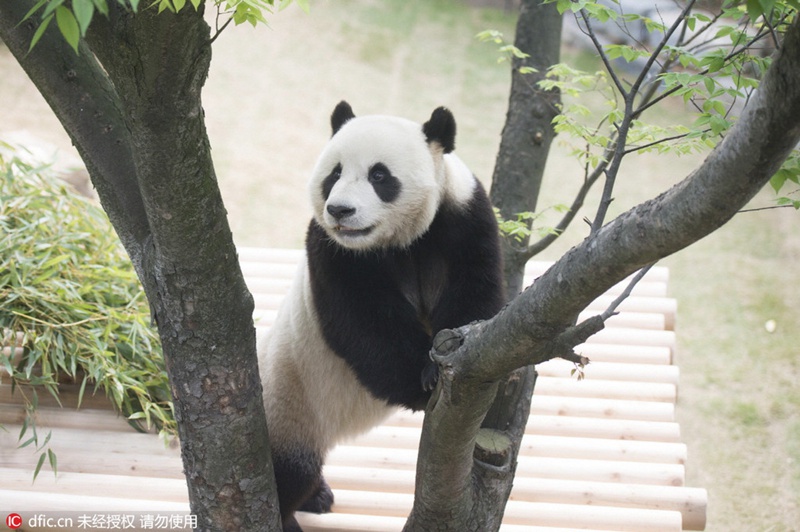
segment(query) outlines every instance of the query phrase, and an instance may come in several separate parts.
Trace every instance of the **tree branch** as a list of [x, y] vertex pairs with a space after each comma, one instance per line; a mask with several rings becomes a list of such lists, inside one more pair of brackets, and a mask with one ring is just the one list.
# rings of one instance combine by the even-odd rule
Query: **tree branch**
[[34, 49], [28, 52], [29, 45], [39, 23], [38, 17], [34, 16], [19, 24], [34, 2], [20, 0], [0, 3], [0, 36], [62, 123], [85, 163], [104, 208], [140, 275], [142, 245], [150, 231], [142, 200], [138, 190], [136, 170], [131, 149], [130, 132], [117, 98], [116, 89], [85, 43], [81, 43], [79, 56], [74, 52], [59, 32], [52, 29], [44, 32]]
[[424, 466], [418, 471], [417, 486], [431, 483], [451, 492], [450, 504], [432, 508], [429, 498], [417, 495], [409, 529], [423, 529], [426, 519], [447, 524], [447, 530], [476, 530], [485, 519], [477, 512], [465, 517], [463, 512], [453, 512], [453, 502], [466, 500], [473, 489], [473, 479], [466, 471], [475, 471], [469, 447], [458, 447], [453, 454], [437, 443], [451, 428], [448, 419], [466, 420], [462, 437], [472, 445], [479, 428], [478, 420], [489, 408], [492, 384], [516, 368], [535, 364], [564, 352], [563, 346], [576, 342], [603, 322], [600, 316], [572, 328], [576, 315], [603, 292], [638, 269], [687, 246], [722, 226], [766, 184], [800, 139], [800, 22], [796, 21], [786, 33], [783, 47], [765, 76], [761, 86], [740, 119], [699, 168], [675, 187], [619, 216], [567, 253], [532, 285], [492, 319], [462, 328], [456, 350], [438, 358], [442, 363], [442, 379], [427, 414], [418, 464], [426, 464], [440, 458], [435, 470]]

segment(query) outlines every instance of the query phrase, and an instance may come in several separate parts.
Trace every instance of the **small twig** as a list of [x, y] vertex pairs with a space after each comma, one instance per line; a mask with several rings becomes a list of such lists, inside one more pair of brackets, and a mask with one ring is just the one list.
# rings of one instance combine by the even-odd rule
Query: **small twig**
[[652, 267], [656, 263], [652, 263], [642, 268], [641, 268], [628, 284], [624, 291], [611, 303], [607, 309], [600, 314], [600, 317], [604, 322], [613, 316], [617, 314], [616, 310], [623, 301], [629, 297], [633, 289]]
[[578, 345], [586, 342], [588, 338], [600, 331], [604, 328], [604, 320], [599, 316], [594, 316], [566, 329], [556, 338], [555, 342], [556, 348], [553, 356], [567, 360], [577, 364], [586, 365], [590, 362], [588, 358], [574, 352], [574, 347]]
[[580, 13], [586, 27], [586, 31], [584, 33], [588, 35], [591, 40], [612, 80], [618, 91], [627, 99], [627, 93], [621, 81], [612, 67], [610, 61], [605, 53], [601, 44], [597, 38], [592, 28], [585, 10], [581, 10]]
[[640, 146], [636, 146], [625, 150], [625, 155], [639, 151], [667, 142], [684, 138], [688, 136], [687, 134], [674, 135], [676, 136], [666, 137]]
[[576, 195], [569, 209], [555, 227], [553, 232], [545, 236], [536, 242], [527, 247], [526, 254], [529, 259], [545, 249], [557, 239], [567, 228], [571, 223], [583, 205], [585, 199], [592, 187], [603, 173], [607, 165], [607, 161], [602, 161], [595, 169], [592, 173], [586, 176], [583, 184]]
[[794, 205], [787, 204], [785, 205], [779, 205], [763, 207], [752, 208], [739, 210], [737, 214], [747, 213], [768, 210], [787, 208], [795, 208]]
[[232, 14], [220, 28], [219, 24], [219, 20], [220, 16], [224, 13], [221, 9], [218, 9], [216, 20], [216, 31], [214, 35], [210, 38], [209, 44], [213, 44], [213, 43], [221, 34], [233, 20]]

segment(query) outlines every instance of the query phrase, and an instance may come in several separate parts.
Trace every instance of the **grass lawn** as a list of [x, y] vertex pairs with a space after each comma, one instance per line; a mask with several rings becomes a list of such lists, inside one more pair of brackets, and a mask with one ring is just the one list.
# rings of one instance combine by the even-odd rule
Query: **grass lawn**
[[[272, 17], [269, 28], [231, 27], [214, 43], [212, 67], [203, 98], [218, 176], [236, 239], [241, 246], [300, 247], [310, 213], [305, 185], [317, 155], [330, 134], [329, 115], [338, 100], [347, 99], [358, 114], [378, 113], [397, 114], [423, 122], [437, 105], [451, 107], [458, 123], [457, 152], [488, 186], [505, 116], [509, 81], [506, 64], [498, 64], [496, 47], [476, 41], [476, 32], [496, 28], [512, 38], [515, 17], [495, 10], [469, 8], [454, 0], [403, 1], [399, 0], [314, 1], [309, 16], [294, 7]], [[663, 262], [671, 268], [670, 289], [679, 302], [677, 362], [682, 370], [678, 417], [689, 449], [687, 485], [709, 489], [708, 531], [797, 530], [800, 522], [800, 350], [800, 285], [796, 266], [800, 261], [800, 214], [788, 209], [740, 214], [723, 229]], [[0, 135], [22, 129], [66, 151], [70, 144], [57, 122], [8, 52], [0, 47]], [[616, 213], [656, 194], [686, 176], [703, 157], [696, 155], [679, 158], [646, 154], [627, 158], [613, 208]], [[582, 167], [568, 157], [567, 139], [558, 138], [550, 159], [540, 207], [571, 201], [564, 191], [576, 190], [582, 178]], [[553, 259], [587, 233], [580, 221], [543, 258]], [[659, 116], [680, 119], [685, 112], [679, 103], [668, 103]], [[753, 202], [754, 206], [771, 206], [772, 192], [766, 189]], [[565, 53], [565, 60], [587, 62], [586, 57]]]

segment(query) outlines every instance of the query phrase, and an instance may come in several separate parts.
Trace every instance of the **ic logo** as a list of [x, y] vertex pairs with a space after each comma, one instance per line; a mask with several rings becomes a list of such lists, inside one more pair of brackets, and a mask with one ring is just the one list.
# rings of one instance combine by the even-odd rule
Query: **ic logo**
[[15, 513], [10, 513], [12, 514], [7, 515], [6, 520], [5, 519], [6, 524], [10, 529], [15, 530], [22, 526], [22, 518], [19, 514]]

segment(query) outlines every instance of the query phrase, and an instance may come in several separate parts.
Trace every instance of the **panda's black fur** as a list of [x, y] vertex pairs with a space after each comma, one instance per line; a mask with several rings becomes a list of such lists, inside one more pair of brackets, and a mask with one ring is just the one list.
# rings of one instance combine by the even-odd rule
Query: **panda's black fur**
[[[368, 429], [395, 406], [424, 410], [438, 374], [429, 354], [433, 335], [442, 330], [493, 316], [504, 303], [499, 237], [495, 217], [484, 189], [454, 156], [455, 122], [450, 111], [440, 107], [421, 128], [420, 140], [411, 139], [411, 144], [427, 144], [442, 189], [427, 226], [416, 230], [419, 234], [393, 245], [390, 238], [370, 245], [373, 227], [349, 227], [347, 220], [356, 217], [356, 208], [342, 193], [334, 203], [329, 196], [341, 177], [349, 171], [348, 163], [323, 155], [311, 184], [312, 200], [318, 202], [306, 236], [306, 260], [287, 299], [295, 298], [282, 322], [280, 316], [273, 329], [284, 323], [289, 332], [273, 331], [277, 338], [268, 345], [276, 352], [260, 353], [274, 466], [285, 530], [300, 530], [293, 515], [296, 510], [328, 512], [334, 496], [320, 474], [326, 452], [339, 438]], [[342, 186], [359, 186], [359, 194], [373, 193], [392, 212], [393, 202], [400, 202], [419, 185], [406, 183], [395, 164], [369, 158], [361, 175], [350, 175]], [[325, 380], [336, 370], [307, 370], [317, 362], [337, 367], [331, 356], [344, 362], [356, 379], [338, 386]], [[341, 102], [331, 116], [333, 143], [341, 129], [355, 118], [349, 104]], [[352, 415], [365, 420], [330, 420], [329, 404], [348, 404], [343, 397], [354, 393]], [[329, 397], [311, 396], [323, 384], [331, 389]], [[281, 374], [288, 367], [285, 374], [298, 381], [283, 385]], [[390, 152], [401, 165], [407, 164], [401, 153]], [[417, 161], [420, 153], [408, 156], [408, 161]], [[301, 337], [304, 345], [294, 347]], [[288, 357], [303, 358], [298, 363]], [[445, 164], [444, 157], [455, 158]], [[290, 397], [275, 397], [276, 392]]]

